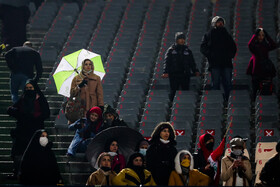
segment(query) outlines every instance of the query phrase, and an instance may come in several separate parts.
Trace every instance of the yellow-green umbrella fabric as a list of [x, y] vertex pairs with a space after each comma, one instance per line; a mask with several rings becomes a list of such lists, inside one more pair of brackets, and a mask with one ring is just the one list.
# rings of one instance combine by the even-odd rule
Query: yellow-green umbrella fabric
[[73, 79], [81, 70], [82, 61], [85, 59], [90, 59], [93, 61], [94, 67], [94, 73], [98, 75], [102, 79], [105, 75], [105, 73], [102, 61], [100, 55], [84, 49], [80, 50], [63, 57], [58, 66], [54, 74], [53, 75], [54, 80], [56, 85], [57, 91], [60, 94], [67, 97], [70, 97], [70, 92], [71, 84]]

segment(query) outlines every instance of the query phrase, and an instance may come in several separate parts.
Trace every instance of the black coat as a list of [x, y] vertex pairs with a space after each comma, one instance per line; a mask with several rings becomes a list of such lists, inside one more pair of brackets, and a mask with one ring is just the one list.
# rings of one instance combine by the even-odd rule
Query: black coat
[[11, 131], [11, 135], [14, 140], [14, 144], [12, 150], [12, 156], [18, 155], [22, 155], [28, 144], [32, 136], [36, 130], [45, 128], [44, 127], [44, 120], [48, 118], [50, 115], [50, 111], [48, 103], [46, 99], [43, 94], [39, 91], [37, 92], [39, 97], [39, 98], [35, 99], [34, 104], [34, 111], [27, 112], [26, 109], [26, 101], [25, 103], [26, 97], [24, 93], [19, 100], [12, 106], [8, 108], [7, 112], [10, 116], [15, 117], [17, 121], [16, 128]]
[[208, 170], [203, 169], [205, 168], [205, 167], [208, 163], [205, 159], [203, 153], [201, 149], [198, 149], [198, 152], [193, 154], [194, 164], [194, 169], [197, 169], [201, 172], [207, 175], [212, 179], [214, 178], [215, 172], [213, 167], [209, 167], [211, 168]]
[[221, 28], [217, 29], [215, 28], [211, 28], [209, 32], [204, 35], [202, 41], [200, 48], [201, 53], [207, 57], [209, 64], [209, 69], [214, 68], [233, 68], [232, 63], [232, 59], [235, 55], [237, 50], [236, 45], [232, 37], [227, 31], [225, 28]]
[[45, 146], [47, 147], [42, 147], [39, 142], [39, 139], [43, 131], [39, 130], [35, 132], [35, 133], [31, 140], [29, 145], [26, 150], [23, 156], [20, 169], [20, 183], [26, 185], [55, 185], [59, 183], [62, 183], [62, 179], [59, 170], [55, 155], [51, 149], [53, 144], [50, 142]]
[[192, 73], [198, 72], [193, 56], [192, 51], [185, 45], [181, 46], [174, 44], [167, 50], [165, 57], [164, 64], [164, 72], [162, 73], [167, 73], [172, 76], [173, 75], [179, 75], [177, 74], [191, 76], [191, 72]]
[[146, 155], [147, 163], [147, 169], [151, 172], [154, 179], [157, 185], [163, 185], [167, 186], [168, 184], [170, 174], [174, 168], [175, 167], [174, 160], [177, 154], [177, 151], [174, 145], [170, 143], [166, 144], [161, 143], [160, 141], [156, 141], [155, 143], [151, 144], [147, 151]]
[[[20, 74], [19, 73], [26, 75], [29, 78], [38, 81], [42, 74], [43, 69], [42, 66], [41, 58], [39, 53], [33, 49], [29, 47], [14, 47], [5, 54], [5, 58], [10, 69], [12, 73]], [[36, 69], [36, 75], [34, 78], [34, 65]]]
[[269, 160], [267, 161], [260, 174], [260, 177], [259, 177], [262, 182], [267, 184], [267, 186], [280, 186], [280, 162], [279, 153], [277, 154]]

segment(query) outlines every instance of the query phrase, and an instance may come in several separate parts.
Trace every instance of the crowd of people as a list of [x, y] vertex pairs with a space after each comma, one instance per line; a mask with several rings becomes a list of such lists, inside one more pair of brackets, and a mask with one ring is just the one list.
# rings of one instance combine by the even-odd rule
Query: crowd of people
[[[197, 153], [191, 154], [190, 150], [176, 150], [176, 134], [172, 125], [167, 122], [161, 122], [155, 128], [149, 141], [142, 139], [135, 148], [135, 153], [131, 154], [127, 162], [124, 156], [119, 150], [119, 144], [118, 139], [108, 139], [102, 153], [98, 156], [96, 164], [96, 171], [89, 176], [86, 185], [129, 185], [198, 186], [219, 185], [222, 180], [224, 186], [247, 186], [252, 184], [252, 171], [249, 158], [244, 155], [244, 140], [238, 136], [230, 141], [231, 149], [230, 155], [222, 157], [220, 153], [213, 161], [215, 139], [211, 134], [205, 134], [199, 137], [199, 148]], [[5, 56], [8, 66], [11, 70], [11, 96], [14, 104], [8, 108], [7, 113], [18, 121], [16, 127], [10, 132], [13, 139], [12, 157], [14, 162], [14, 177], [19, 177], [21, 183], [28, 185], [54, 185], [63, 183], [54, 154], [51, 149], [52, 144], [48, 139], [48, 133], [44, 130], [44, 122], [50, 115], [50, 109], [47, 101], [37, 84], [42, 74], [42, 64], [39, 53], [33, 50], [30, 42], [25, 42], [22, 47], [15, 47], [8, 51]], [[89, 59], [84, 59], [81, 68], [81, 72], [76, 75], [72, 81], [70, 92], [71, 97], [78, 97], [83, 107], [77, 112], [80, 116], [78, 120], [73, 121], [68, 118], [68, 129], [76, 132], [66, 154], [70, 158], [75, 157], [77, 152], [85, 153], [90, 142], [96, 135], [111, 127], [127, 126], [126, 122], [120, 119], [115, 109], [108, 105], [104, 105], [102, 84], [99, 76], [94, 73], [94, 63]], [[232, 60], [236, 53], [236, 44], [225, 28], [225, 20], [221, 17], [217, 16], [212, 19], [211, 28], [203, 37], [200, 49], [208, 60], [212, 79], [212, 90], [220, 89], [221, 82], [224, 89], [224, 98], [227, 102], [231, 90]], [[186, 38], [184, 33], [180, 32], [175, 34], [175, 42], [167, 51], [164, 63], [164, 70], [162, 78], [169, 78], [170, 86], [170, 100], [172, 101], [177, 90], [188, 90], [192, 73], [200, 76], [190, 49], [185, 43]], [[249, 49], [253, 53], [246, 73], [252, 76], [253, 96], [262, 90], [264, 82], [271, 81], [277, 73], [269, 58], [268, 52], [274, 49], [278, 46], [263, 28], [258, 28], [249, 43]], [[260, 178], [265, 185], [280, 185], [278, 176], [271, 174], [271, 170], [279, 172], [279, 153], [280, 141], [276, 149], [278, 153], [272, 159], [268, 161], [261, 173]], [[217, 151], [223, 152], [224, 138]], [[23, 95], [18, 98], [18, 89], [23, 89]], [[35, 78], [33, 71], [35, 65], [36, 73]]]

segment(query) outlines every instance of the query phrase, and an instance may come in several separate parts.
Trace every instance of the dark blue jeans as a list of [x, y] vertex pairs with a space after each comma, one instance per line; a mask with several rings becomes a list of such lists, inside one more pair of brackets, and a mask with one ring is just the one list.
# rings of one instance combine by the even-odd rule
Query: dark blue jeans
[[224, 96], [225, 100], [228, 100], [230, 92], [232, 88], [232, 68], [212, 68], [211, 70], [212, 88], [214, 90], [220, 90], [220, 86], [221, 82], [224, 90]]
[[11, 94], [12, 102], [15, 103], [17, 102], [19, 98], [18, 93], [19, 89], [22, 89], [23, 92], [25, 85], [25, 84], [28, 79], [28, 77], [26, 75], [22, 74], [16, 74], [12, 73], [10, 79], [10, 84]]

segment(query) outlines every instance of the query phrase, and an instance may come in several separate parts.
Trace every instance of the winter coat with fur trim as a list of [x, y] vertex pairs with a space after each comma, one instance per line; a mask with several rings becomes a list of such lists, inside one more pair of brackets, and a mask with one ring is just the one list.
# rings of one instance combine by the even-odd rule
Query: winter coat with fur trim
[[189, 180], [187, 185], [190, 186], [208, 186], [210, 182], [211, 178], [206, 175], [200, 172], [196, 169], [193, 169], [194, 163], [193, 158], [190, 152], [185, 150], [181, 150], [176, 156], [174, 160], [175, 164], [175, 170], [171, 172], [171, 174], [169, 178], [169, 182], [168, 185], [171, 186], [185, 186], [186, 184], [186, 179], [184, 175], [182, 175], [182, 171], [180, 161], [180, 155], [183, 153], [190, 155], [191, 161], [190, 163]]

